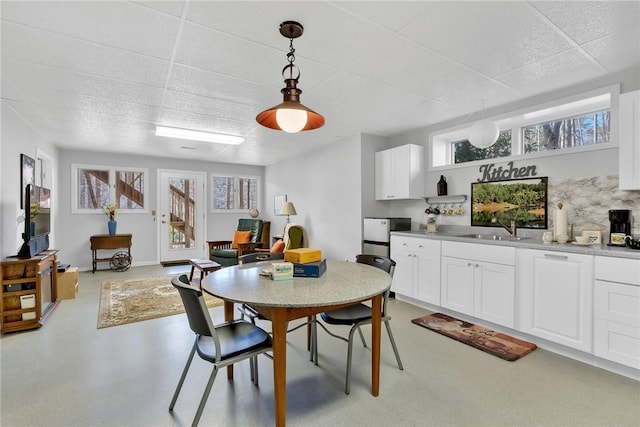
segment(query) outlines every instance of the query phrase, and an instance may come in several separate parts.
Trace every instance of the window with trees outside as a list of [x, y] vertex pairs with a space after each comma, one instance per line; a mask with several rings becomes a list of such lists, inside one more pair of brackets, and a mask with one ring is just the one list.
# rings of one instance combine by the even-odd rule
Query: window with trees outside
[[103, 208], [109, 204], [114, 204], [119, 212], [146, 212], [145, 195], [147, 193], [148, 169], [143, 169], [90, 165], [72, 165], [72, 172], [75, 178], [72, 182], [72, 213], [89, 213], [94, 212], [103, 213]]
[[611, 102], [619, 93], [619, 86], [616, 85], [567, 98], [535, 107], [488, 119], [494, 120], [500, 130], [499, 137], [493, 145], [485, 149], [475, 147], [467, 139], [472, 123], [432, 133], [430, 139], [432, 154], [432, 167], [450, 166], [470, 162], [546, 153], [551, 154], [560, 150], [586, 148], [607, 148], [607, 144], [611, 142]]
[[212, 212], [248, 211], [259, 207], [259, 192], [260, 180], [256, 177], [231, 176], [213, 175], [212, 180]]

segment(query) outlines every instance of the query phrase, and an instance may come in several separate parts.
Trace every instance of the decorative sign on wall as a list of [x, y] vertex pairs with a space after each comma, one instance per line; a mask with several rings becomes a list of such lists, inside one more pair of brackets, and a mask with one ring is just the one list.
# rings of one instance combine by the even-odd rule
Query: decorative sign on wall
[[498, 181], [523, 178], [528, 177], [533, 177], [537, 176], [536, 166], [534, 165], [519, 167], [514, 167], [514, 163], [512, 161], [507, 163], [507, 167], [500, 166], [496, 168], [495, 163], [479, 166], [479, 172], [482, 173], [482, 177], [476, 180], [477, 182]]

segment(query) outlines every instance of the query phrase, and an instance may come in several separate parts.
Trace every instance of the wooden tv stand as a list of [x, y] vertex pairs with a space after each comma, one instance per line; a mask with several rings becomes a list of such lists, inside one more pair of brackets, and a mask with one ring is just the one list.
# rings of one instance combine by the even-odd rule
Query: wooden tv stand
[[126, 269], [130, 266], [131, 260], [131, 256], [132, 234], [124, 234], [106, 235], [94, 235], [90, 237], [92, 256], [92, 274], [96, 271], [98, 262], [109, 262], [113, 265], [114, 257], [120, 254], [117, 253], [108, 258], [97, 258], [97, 250], [107, 250], [126, 249], [126, 254], [122, 257], [118, 257], [119, 262], [118, 267], [127, 267], [118, 269]]
[[[38, 328], [42, 326], [48, 316], [55, 308], [59, 302], [57, 298], [57, 275], [56, 250], [47, 250], [33, 257], [21, 259], [16, 257], [9, 257], [2, 260], [0, 264], [0, 299], [1, 333], [11, 332]], [[43, 308], [44, 303], [48, 304]]]

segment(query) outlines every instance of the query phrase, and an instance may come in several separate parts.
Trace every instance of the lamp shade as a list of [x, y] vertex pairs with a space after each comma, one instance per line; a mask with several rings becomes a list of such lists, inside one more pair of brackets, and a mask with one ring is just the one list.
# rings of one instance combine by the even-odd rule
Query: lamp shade
[[285, 82], [288, 86], [282, 89], [283, 97], [283, 102], [257, 115], [256, 120], [261, 125], [276, 130], [280, 130], [291, 133], [316, 129], [322, 127], [325, 122], [324, 117], [302, 104], [299, 99], [299, 96], [302, 91], [297, 89], [295, 80], [288, 78]]
[[285, 202], [282, 206], [280, 210], [279, 215], [297, 215], [297, 213], [294, 206], [292, 202]]
[[468, 139], [472, 145], [478, 148], [485, 149], [491, 146], [497, 141], [499, 134], [499, 129], [495, 122], [483, 119], [474, 123], [470, 129], [470, 133]]

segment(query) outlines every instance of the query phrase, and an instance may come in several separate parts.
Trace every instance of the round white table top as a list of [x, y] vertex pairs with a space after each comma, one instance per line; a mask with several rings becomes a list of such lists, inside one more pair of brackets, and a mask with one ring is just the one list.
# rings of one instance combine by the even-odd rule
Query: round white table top
[[270, 267], [270, 261], [223, 268], [207, 275], [202, 282], [202, 287], [205, 292], [228, 301], [275, 307], [303, 307], [328, 306], [360, 301], [379, 295], [390, 288], [392, 277], [382, 270], [369, 265], [352, 262], [327, 260], [327, 270], [320, 278], [303, 278], [295, 277], [289, 280], [277, 281], [258, 275], [262, 270]]

